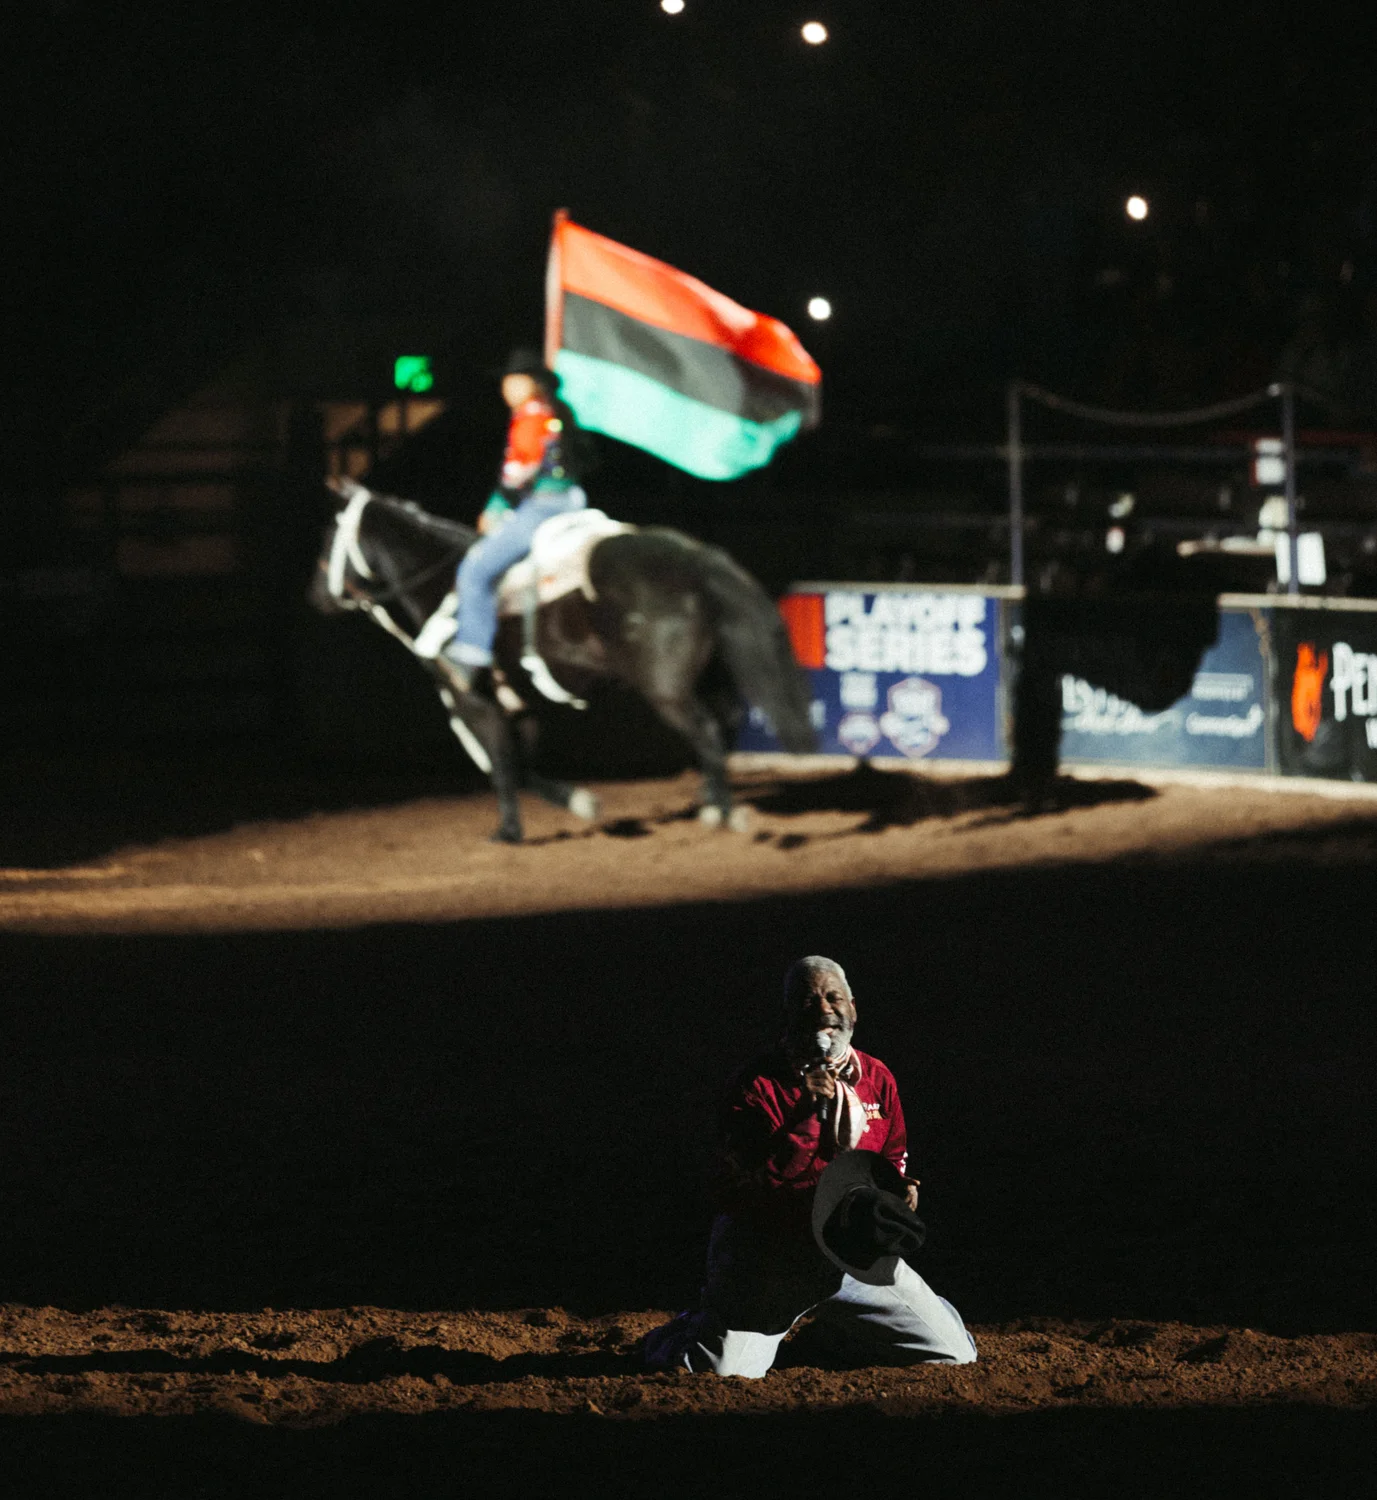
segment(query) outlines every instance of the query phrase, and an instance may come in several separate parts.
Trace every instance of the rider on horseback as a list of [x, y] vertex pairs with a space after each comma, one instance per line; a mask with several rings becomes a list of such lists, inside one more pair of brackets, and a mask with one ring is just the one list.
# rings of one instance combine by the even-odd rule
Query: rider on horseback
[[586, 507], [586, 496], [579, 483], [586, 443], [571, 410], [558, 396], [559, 378], [533, 350], [517, 349], [509, 358], [501, 383], [502, 396], [511, 411], [506, 448], [499, 481], [478, 521], [479, 539], [463, 557], [458, 570], [457, 631], [441, 652], [445, 663], [467, 692], [480, 670], [492, 667], [497, 622], [496, 588], [504, 572], [528, 553], [535, 528], [550, 517]]

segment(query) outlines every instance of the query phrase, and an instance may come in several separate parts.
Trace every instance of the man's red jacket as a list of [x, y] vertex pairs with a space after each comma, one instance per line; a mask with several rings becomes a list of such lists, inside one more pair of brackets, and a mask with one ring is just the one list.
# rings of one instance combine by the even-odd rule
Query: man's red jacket
[[[829, 1133], [825, 1135], [812, 1098], [780, 1047], [748, 1064], [733, 1081], [724, 1104], [717, 1186], [718, 1210], [787, 1235], [808, 1234], [814, 1187], [836, 1150]], [[897, 1087], [891, 1072], [882, 1062], [856, 1049], [861, 1075], [851, 1084], [867, 1114], [867, 1126], [856, 1147], [881, 1153], [903, 1174], [907, 1160], [907, 1133]]]

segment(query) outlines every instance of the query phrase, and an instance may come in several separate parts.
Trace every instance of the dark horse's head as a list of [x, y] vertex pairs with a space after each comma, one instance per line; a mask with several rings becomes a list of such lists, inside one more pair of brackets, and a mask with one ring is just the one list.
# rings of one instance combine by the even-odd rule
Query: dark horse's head
[[310, 605], [328, 615], [374, 603], [396, 604], [419, 625], [432, 613], [452, 584], [454, 565], [477, 537], [472, 529], [425, 512], [411, 502], [377, 494], [356, 481], [343, 476], [326, 482], [344, 503], [324, 532], [322, 549], [306, 596]]
[[[321, 549], [306, 592], [307, 602], [320, 613], [329, 615], [341, 612], [354, 606], [343, 593], [345, 581], [342, 574], [336, 573], [332, 588], [331, 565], [336, 556], [336, 542], [341, 538], [340, 525], [346, 511], [342, 509], [335, 513], [323, 533]], [[327, 489], [346, 502], [351, 498], [344, 488], [346, 484], [353, 488], [353, 482], [327, 478], [325, 484]]]

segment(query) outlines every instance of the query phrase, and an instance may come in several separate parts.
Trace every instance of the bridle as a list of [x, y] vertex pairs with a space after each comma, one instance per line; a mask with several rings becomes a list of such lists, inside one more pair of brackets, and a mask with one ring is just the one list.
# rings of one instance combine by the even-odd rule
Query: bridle
[[399, 628], [382, 605], [396, 601], [412, 589], [454, 566], [469, 544], [461, 543], [451, 548], [436, 561], [379, 591], [364, 591], [351, 580], [347, 571], [351, 568], [359, 577], [372, 581], [378, 577], [362, 550], [359, 533], [364, 510], [375, 496], [363, 486], [356, 486], [346, 505], [335, 517], [335, 530], [328, 559], [321, 564], [325, 572], [327, 591], [341, 609], [360, 609], [372, 616], [388, 631], [409, 644], [413, 639]]
[[325, 565], [327, 590], [341, 608], [357, 608], [365, 601], [361, 591], [352, 590], [346, 599], [346, 591], [349, 587], [345, 564], [351, 565], [360, 577], [372, 580], [376, 575], [364, 555], [359, 540], [359, 529], [364, 509], [373, 497], [370, 491], [360, 486], [355, 488], [344, 509], [337, 513], [329, 557]]
[[[384, 606], [410, 587], [435, 575], [444, 567], [452, 566], [469, 544], [463, 543], [451, 549], [441, 559], [379, 594], [369, 594], [348, 577], [350, 568], [361, 578], [373, 581], [377, 576], [364, 554], [358, 537], [363, 512], [374, 495], [364, 487], [355, 484], [347, 504], [337, 515], [328, 559], [318, 560], [318, 567], [324, 572], [327, 590], [339, 609], [362, 611], [416, 655], [416, 638], [400, 628]], [[491, 775], [492, 759], [483, 743], [459, 714], [449, 690], [441, 686], [440, 693], [449, 712], [451, 728], [482, 773]]]

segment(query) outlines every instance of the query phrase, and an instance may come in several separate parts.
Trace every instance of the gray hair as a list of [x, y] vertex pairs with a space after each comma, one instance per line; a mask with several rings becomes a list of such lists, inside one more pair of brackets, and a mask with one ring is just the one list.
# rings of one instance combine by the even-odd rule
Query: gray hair
[[829, 958], [819, 955], [810, 955], [799, 959], [792, 965], [785, 976], [784, 987], [784, 1002], [786, 1007], [790, 1002], [796, 989], [805, 978], [822, 973], [835, 975], [846, 988], [849, 996], [850, 988], [845, 972], [839, 963]]

